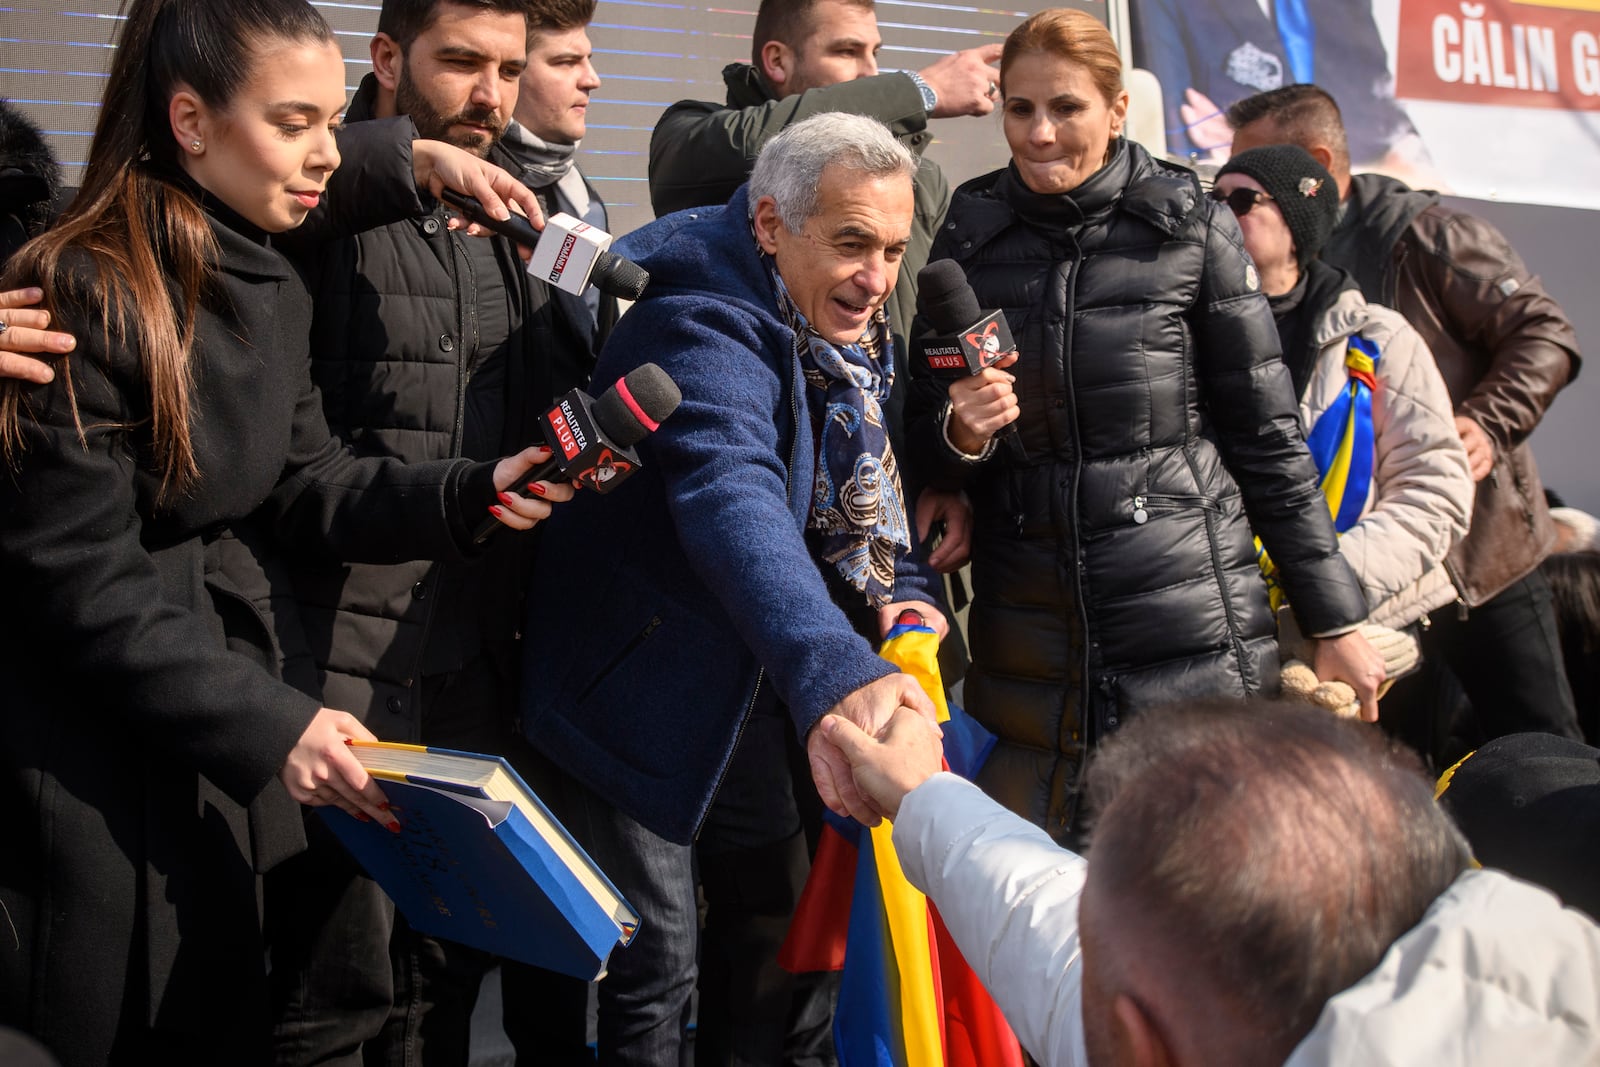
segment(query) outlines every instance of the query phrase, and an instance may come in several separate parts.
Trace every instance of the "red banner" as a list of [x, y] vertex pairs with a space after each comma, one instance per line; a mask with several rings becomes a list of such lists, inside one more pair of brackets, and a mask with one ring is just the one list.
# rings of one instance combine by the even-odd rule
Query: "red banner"
[[1593, 0], [1401, 0], [1396, 71], [1398, 98], [1569, 110], [1600, 110], [1600, 2]]

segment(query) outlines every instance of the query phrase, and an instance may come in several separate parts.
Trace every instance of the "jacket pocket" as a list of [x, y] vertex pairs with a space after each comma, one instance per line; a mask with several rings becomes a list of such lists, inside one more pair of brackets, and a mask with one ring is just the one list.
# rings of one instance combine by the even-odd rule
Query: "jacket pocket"
[[1142, 525], [1158, 514], [1177, 512], [1196, 508], [1220, 514], [1221, 510], [1220, 504], [1211, 497], [1195, 494], [1140, 494], [1129, 498], [1129, 514], [1135, 524]]
[[617, 651], [596, 673], [576, 696], [575, 703], [581, 704], [619, 668], [623, 662], [659, 629], [663, 620], [659, 614], [653, 614], [643, 629], [621, 645]]

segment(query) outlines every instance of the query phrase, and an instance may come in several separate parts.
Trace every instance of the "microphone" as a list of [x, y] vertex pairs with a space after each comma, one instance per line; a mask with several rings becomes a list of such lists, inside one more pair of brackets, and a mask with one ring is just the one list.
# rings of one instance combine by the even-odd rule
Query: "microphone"
[[469, 219], [534, 250], [527, 268], [529, 274], [547, 281], [572, 294], [579, 295], [591, 284], [608, 295], [627, 300], [637, 300], [649, 283], [649, 274], [640, 266], [609, 251], [613, 236], [563, 212], [549, 217], [543, 232], [536, 231], [526, 219], [514, 213], [506, 220], [492, 218], [476, 199], [446, 187], [441, 195]]
[[972, 289], [959, 265], [954, 260], [937, 260], [924, 267], [917, 275], [917, 312], [932, 328], [932, 332], [914, 340], [915, 358], [921, 360], [937, 378], [958, 379], [977, 373], [1016, 351], [1016, 345], [1002, 311], [983, 312]]
[[[552, 459], [528, 469], [514, 480], [512, 491], [519, 491], [530, 482], [551, 480], [577, 482], [580, 486], [603, 494], [611, 492], [640, 466], [640, 459], [631, 446], [656, 430], [681, 402], [681, 393], [673, 379], [655, 363], [646, 363], [630, 372], [596, 399], [579, 390], [569, 391], [538, 419], [544, 440], [554, 452]], [[477, 529], [474, 543], [481, 543], [504, 524], [490, 518]]]

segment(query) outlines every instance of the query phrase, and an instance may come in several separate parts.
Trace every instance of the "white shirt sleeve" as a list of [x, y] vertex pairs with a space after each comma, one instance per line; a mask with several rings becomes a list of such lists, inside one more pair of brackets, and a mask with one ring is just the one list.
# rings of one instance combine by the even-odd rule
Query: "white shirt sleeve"
[[964, 956], [991, 993], [1025, 1050], [1047, 1067], [1084, 1067], [1087, 1063], [1083, 1040], [1078, 906], [1088, 862], [1056, 845], [1043, 831], [998, 805], [970, 782], [943, 772], [914, 789], [902, 803], [892, 837], [907, 878], [933, 901]]

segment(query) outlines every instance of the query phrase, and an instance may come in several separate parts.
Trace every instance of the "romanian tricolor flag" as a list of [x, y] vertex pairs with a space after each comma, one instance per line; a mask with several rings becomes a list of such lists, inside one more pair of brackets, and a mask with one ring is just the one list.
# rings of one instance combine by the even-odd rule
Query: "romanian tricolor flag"
[[[1345, 363], [1349, 382], [1336, 400], [1321, 414], [1305, 439], [1321, 477], [1320, 486], [1338, 533], [1344, 534], [1361, 519], [1371, 494], [1375, 463], [1375, 427], [1373, 415], [1374, 396], [1377, 386], [1376, 371], [1381, 352], [1377, 345], [1357, 334], [1349, 337]], [[1258, 537], [1254, 542], [1258, 562], [1268, 584], [1273, 611], [1283, 607], [1284, 597], [1275, 566]]]
[[[779, 961], [790, 971], [843, 970], [842, 983], [833, 1032], [841, 1067], [1022, 1067], [1021, 1049], [997, 1008], [954, 944], [932, 904], [904, 878], [886, 822], [872, 829], [830, 815]], [[947, 706], [937, 664], [938, 636], [913, 612], [890, 632], [879, 654], [919, 681], [938, 707], [944, 738], [946, 767], [970, 778], [986, 757], [994, 738], [961, 711]]]

